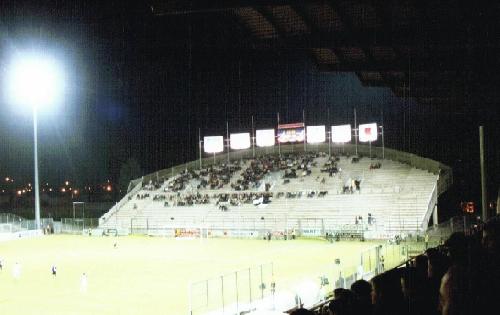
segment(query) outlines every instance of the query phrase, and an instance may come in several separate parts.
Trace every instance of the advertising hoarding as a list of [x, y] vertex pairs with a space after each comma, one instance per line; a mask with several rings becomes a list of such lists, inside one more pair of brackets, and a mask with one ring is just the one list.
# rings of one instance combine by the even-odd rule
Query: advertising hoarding
[[286, 124], [278, 125], [278, 142], [283, 143], [292, 143], [303, 142], [305, 139], [305, 132], [304, 123], [294, 123], [290, 124]]

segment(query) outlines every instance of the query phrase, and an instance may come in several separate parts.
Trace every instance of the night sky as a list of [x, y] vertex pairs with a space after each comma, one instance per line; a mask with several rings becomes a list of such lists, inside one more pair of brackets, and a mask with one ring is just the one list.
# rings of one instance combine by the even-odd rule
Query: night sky
[[[0, 6], [0, 45], [2, 80], [5, 76], [5, 61], [14, 51], [29, 47], [53, 52], [64, 61], [68, 78], [64, 104], [49, 112], [41, 114], [39, 120], [40, 181], [60, 181], [70, 177], [80, 184], [95, 183], [109, 179], [117, 181], [121, 164], [131, 157], [137, 159], [144, 172], [148, 173], [198, 158], [198, 128], [204, 135], [225, 134], [225, 121], [229, 123], [230, 132], [250, 131], [252, 115], [257, 129], [276, 127], [276, 112], [280, 113], [282, 122], [301, 122], [303, 109], [306, 114], [306, 124], [353, 124], [353, 108], [357, 109], [358, 123], [384, 122], [387, 146], [438, 160], [453, 167], [456, 178], [456, 194], [471, 198], [479, 197], [479, 163], [478, 124], [486, 125], [490, 196], [496, 196], [500, 167], [498, 108], [467, 108], [443, 109], [396, 97], [388, 88], [364, 88], [354, 73], [320, 73], [305, 51], [286, 49], [253, 49], [233, 47], [232, 43], [237, 36], [249, 36], [244, 29], [226, 29], [233, 22], [204, 15], [154, 16], [150, 6], [139, 1], [132, 5], [125, 5], [120, 1], [102, 1], [101, 5], [88, 0], [66, 5], [59, 1], [37, 1], [35, 5], [3, 2]], [[26, 181], [32, 180], [32, 125], [31, 116], [7, 105], [2, 96], [0, 116], [0, 177], [11, 176]]]

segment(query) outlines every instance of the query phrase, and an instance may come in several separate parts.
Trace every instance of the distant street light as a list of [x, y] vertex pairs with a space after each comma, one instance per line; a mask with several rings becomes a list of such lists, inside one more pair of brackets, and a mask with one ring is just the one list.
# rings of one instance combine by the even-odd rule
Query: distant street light
[[41, 228], [40, 215], [39, 181], [38, 168], [37, 115], [39, 110], [53, 105], [59, 101], [62, 97], [64, 86], [64, 78], [62, 69], [56, 60], [44, 54], [22, 53], [16, 53], [8, 69], [7, 88], [8, 101], [16, 106], [28, 108], [32, 110], [34, 135], [34, 154], [35, 218], [37, 230]]

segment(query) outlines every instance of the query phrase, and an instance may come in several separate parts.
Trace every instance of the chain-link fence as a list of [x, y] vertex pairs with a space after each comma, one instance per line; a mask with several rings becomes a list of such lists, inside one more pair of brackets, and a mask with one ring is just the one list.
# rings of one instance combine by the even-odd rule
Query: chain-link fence
[[[5, 233], [15, 233], [20, 231], [33, 230], [37, 230], [36, 221], [34, 220], [28, 220], [15, 214], [9, 213], [0, 213], [0, 222], [1, 228], [0, 232]], [[41, 218], [40, 222], [42, 229], [48, 226], [51, 227], [53, 226], [54, 222], [52, 218]]]
[[274, 278], [273, 263], [267, 263], [262, 265], [225, 274], [218, 277], [192, 283], [189, 288], [189, 311], [191, 315], [206, 314], [213, 312], [215, 314], [236, 314], [253, 309], [255, 305], [274, 294]]

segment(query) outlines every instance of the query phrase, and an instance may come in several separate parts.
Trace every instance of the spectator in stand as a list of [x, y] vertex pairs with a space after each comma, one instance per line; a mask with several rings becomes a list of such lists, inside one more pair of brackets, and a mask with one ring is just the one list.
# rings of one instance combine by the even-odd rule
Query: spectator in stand
[[335, 299], [330, 302], [329, 305], [330, 314], [333, 315], [355, 315], [351, 307], [346, 300], [340, 299]]
[[467, 299], [473, 299], [473, 296], [469, 296], [467, 288], [468, 288], [468, 280], [462, 266], [454, 265], [446, 273], [441, 280], [439, 309], [442, 315], [467, 315], [472, 313], [468, 309]]
[[420, 315], [437, 314], [437, 310], [431, 302], [430, 295], [428, 288], [428, 282], [426, 276], [426, 274], [414, 267], [408, 267], [403, 270], [401, 278], [401, 285], [404, 297], [407, 314], [416, 315]]
[[334, 299], [329, 304], [329, 309], [332, 315], [353, 315], [357, 314], [355, 311], [356, 302], [356, 298], [354, 293], [350, 290], [341, 288], [334, 289]]
[[500, 307], [498, 297], [498, 292], [500, 292], [500, 216], [496, 216], [487, 221], [483, 226], [482, 237], [480, 241], [482, 250], [480, 267], [478, 267], [479, 273], [478, 279], [480, 279], [478, 291], [481, 293], [476, 304], [481, 306], [482, 310], [477, 310], [486, 313], [491, 313], [492, 308], [498, 310]]
[[431, 306], [431, 309], [437, 311], [439, 303], [439, 293], [440, 283], [443, 276], [446, 272], [449, 266], [448, 257], [443, 254], [439, 249], [435, 248], [429, 248], [425, 253], [428, 259], [427, 279], [429, 284], [428, 288], [429, 294], [429, 302]]
[[[444, 245], [448, 252], [451, 266], [441, 280], [439, 309], [443, 315], [453, 315], [478, 314], [485, 313], [488, 309], [485, 305], [497, 299], [495, 295], [491, 295], [487, 297], [488, 293], [493, 291], [491, 285], [499, 284], [497, 279], [490, 281], [493, 275], [483, 269], [477, 261], [476, 246], [472, 238], [467, 238], [464, 233], [453, 233], [446, 241]], [[482, 287], [477, 285], [483, 285], [488, 284]]]
[[354, 300], [354, 294], [350, 290], [342, 288], [338, 288], [334, 290], [334, 299], [341, 299], [350, 300]]
[[314, 312], [303, 308], [299, 308], [291, 312], [290, 315], [317, 315]]
[[362, 315], [367, 314], [372, 314], [372, 306], [371, 302], [372, 286], [368, 281], [364, 280], [356, 280], [351, 286], [351, 291], [355, 294], [356, 308], [356, 314]]
[[415, 257], [415, 264], [416, 272], [418, 273], [418, 277], [419, 277], [423, 279], [427, 279], [428, 261], [427, 256], [423, 255], [418, 255], [420, 256]]
[[468, 242], [466, 237], [464, 233], [460, 232], [456, 232], [451, 234], [449, 238], [445, 241], [444, 247], [448, 250], [448, 255], [450, 259], [452, 265], [460, 265], [462, 266], [466, 264], [468, 258], [467, 253], [468, 255]]
[[373, 315], [406, 315], [406, 313], [403, 294], [401, 289], [400, 270], [396, 269], [393, 269], [378, 275], [372, 278], [371, 282], [373, 290], [372, 295]]
[[482, 235], [481, 244], [485, 254], [487, 257], [496, 261], [500, 260], [500, 215], [492, 218], [484, 225]]

